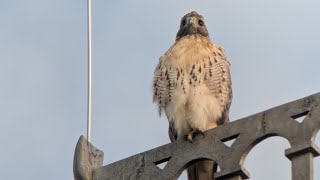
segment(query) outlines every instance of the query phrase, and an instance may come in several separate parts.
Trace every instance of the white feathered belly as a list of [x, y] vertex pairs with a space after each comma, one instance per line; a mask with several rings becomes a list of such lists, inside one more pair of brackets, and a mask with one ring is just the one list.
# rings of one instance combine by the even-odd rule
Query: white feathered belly
[[223, 50], [217, 45], [212, 44], [209, 39], [198, 36], [191, 36], [182, 39], [175, 43], [164, 55], [160, 57], [159, 63], [155, 71], [154, 84], [153, 88], [154, 92], [153, 101], [158, 103], [159, 112], [165, 110], [166, 115], [172, 127], [180, 138], [187, 134], [192, 130], [197, 130], [204, 131], [216, 127], [218, 121], [220, 122], [223, 113], [226, 113], [229, 108], [231, 101], [231, 81], [229, 71], [229, 63], [223, 54]]
[[165, 109], [165, 112], [169, 121], [173, 121], [174, 127], [176, 130], [179, 138], [183, 137], [188, 134], [192, 130], [196, 130], [205, 131], [209, 129], [213, 128], [217, 126], [217, 121], [221, 118], [222, 114], [221, 108], [219, 104], [219, 100], [211, 93], [206, 85], [202, 83], [200, 83], [195, 86], [190, 84], [186, 93], [179, 85], [172, 95], [171, 100], [167, 105]]

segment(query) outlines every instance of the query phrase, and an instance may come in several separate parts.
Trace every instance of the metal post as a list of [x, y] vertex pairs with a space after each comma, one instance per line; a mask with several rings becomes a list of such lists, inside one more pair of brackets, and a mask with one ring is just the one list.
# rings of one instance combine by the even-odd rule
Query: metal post
[[291, 159], [292, 165], [292, 180], [313, 180], [314, 173], [313, 164], [313, 160], [314, 156], [312, 152], [307, 152], [307, 153], [292, 157]]
[[92, 0], [87, 0], [87, 20], [88, 26], [87, 24], [88, 30], [87, 28], [88, 48], [88, 91], [87, 102], [88, 100], [87, 109], [87, 138], [89, 143], [91, 140], [91, 135], [92, 117]]

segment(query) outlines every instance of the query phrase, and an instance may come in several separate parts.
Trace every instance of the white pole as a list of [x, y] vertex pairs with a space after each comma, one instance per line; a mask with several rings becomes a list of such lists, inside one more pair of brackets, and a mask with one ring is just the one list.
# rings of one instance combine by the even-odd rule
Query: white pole
[[87, 24], [88, 30], [87, 28], [88, 48], [88, 91], [87, 102], [88, 100], [87, 109], [87, 139], [89, 143], [91, 140], [91, 135], [92, 117], [92, 0], [87, 0], [87, 20], [88, 26]]

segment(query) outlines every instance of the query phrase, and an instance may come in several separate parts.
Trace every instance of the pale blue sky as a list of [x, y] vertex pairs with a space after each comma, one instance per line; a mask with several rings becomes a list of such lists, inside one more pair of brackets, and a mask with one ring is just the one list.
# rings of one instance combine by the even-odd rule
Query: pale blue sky
[[[234, 120], [320, 91], [319, 74], [320, 10], [320, 2], [316, 0], [280, 0], [257, 1], [251, 0], [233, 1], [229, 0], [187, 1], [174, 1], [170, 0], [156, 1], [132, 1], [112, 2], [100, 0], [93, 0], [93, 131], [92, 138], [93, 144], [105, 152], [104, 165], [140, 152], [168, 143], [166, 118], [158, 118], [156, 108], [152, 101], [151, 85], [154, 69], [159, 58], [173, 43], [181, 17], [194, 9], [205, 17], [211, 38], [215, 42], [223, 46], [231, 63], [234, 97], [231, 109], [231, 119]], [[0, 79], [2, 83], [0, 91], [0, 111], [1, 115], [0, 138], [2, 145], [0, 149], [0, 179], [45, 179], [49, 180], [64, 179], [73, 179], [72, 170], [73, 154], [76, 142], [81, 134], [86, 135], [86, 1], [67, 0], [15, 0], [7, 1], [1, 0], [0, 5], [0, 58]], [[271, 179], [290, 179], [290, 161], [283, 156], [284, 150], [290, 146], [285, 140], [278, 138], [271, 138], [258, 145], [248, 156], [244, 166], [250, 171], [252, 179], [264, 180]], [[320, 179], [320, 159], [315, 158], [316, 179]]]

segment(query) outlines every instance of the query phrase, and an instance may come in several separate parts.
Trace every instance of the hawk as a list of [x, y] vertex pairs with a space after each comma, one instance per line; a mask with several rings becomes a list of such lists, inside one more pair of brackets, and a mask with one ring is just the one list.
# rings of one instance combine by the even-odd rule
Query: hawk
[[[196, 133], [202, 133], [209, 129], [214, 128], [222, 124], [229, 122], [228, 113], [232, 98], [231, 80], [230, 71], [230, 64], [224, 54], [223, 50], [219, 45], [212, 43], [203, 17], [194, 11], [182, 17], [179, 30], [174, 43], [165, 54], [160, 57], [159, 62], [154, 72], [153, 91], [153, 100], [158, 106], [159, 114], [164, 111], [169, 122], [169, 136], [171, 141], [182, 139], [186, 139], [192, 142], [193, 138]], [[214, 162], [210, 160], [202, 160], [188, 167], [188, 179], [199, 179], [204, 180], [209, 179], [213, 179], [214, 167]]]

